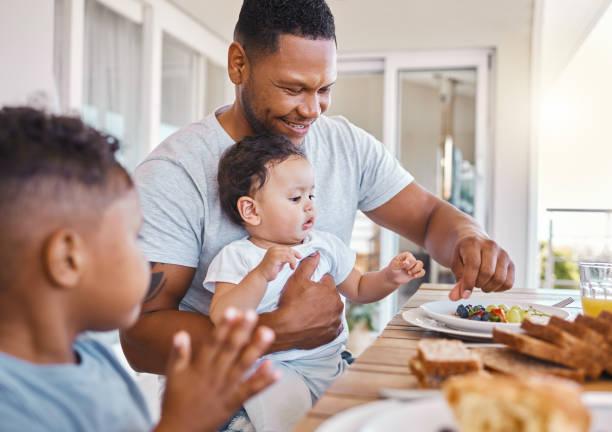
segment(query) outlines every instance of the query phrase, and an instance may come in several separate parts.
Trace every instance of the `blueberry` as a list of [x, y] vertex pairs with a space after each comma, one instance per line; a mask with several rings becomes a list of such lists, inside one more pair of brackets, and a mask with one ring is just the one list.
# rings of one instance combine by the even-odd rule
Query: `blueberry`
[[459, 305], [456, 312], [458, 317], [465, 318], [468, 316], [468, 311], [466, 307], [462, 305]]
[[486, 312], [481, 316], [481, 320], [484, 321], [489, 321], [489, 314], [490, 313]]
[[471, 320], [480, 321], [481, 321], [481, 316], [477, 315], [473, 315], [471, 318]]

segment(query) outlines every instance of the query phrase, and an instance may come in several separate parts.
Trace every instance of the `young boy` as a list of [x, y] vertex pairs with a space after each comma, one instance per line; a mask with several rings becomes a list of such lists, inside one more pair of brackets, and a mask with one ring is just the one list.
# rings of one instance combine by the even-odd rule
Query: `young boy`
[[[218, 175], [219, 193], [222, 208], [231, 220], [244, 226], [249, 236], [229, 244], [211, 261], [203, 286], [214, 293], [209, 315], [215, 324], [219, 322], [225, 310], [232, 306], [242, 310], [255, 308], [258, 314], [276, 309], [282, 288], [300, 259], [316, 252], [320, 255], [319, 265], [313, 276], [315, 282], [328, 272], [333, 277], [342, 295], [355, 302], [367, 303], [379, 300], [410, 280], [424, 275], [423, 264], [407, 251], [395, 257], [388, 266], [379, 271], [362, 274], [355, 268], [355, 254], [339, 239], [331, 234], [314, 230], [316, 215], [314, 200], [314, 172], [304, 153], [282, 135], [263, 135], [242, 140], [230, 147], [220, 159]], [[345, 321], [343, 333], [330, 343], [312, 350], [294, 350], [279, 352], [268, 355], [283, 372], [283, 380], [245, 403], [246, 410], [257, 431], [287, 431], [310, 408], [312, 403], [345, 368], [345, 363], [341, 358], [342, 345], [346, 343], [348, 326]]]
[[[0, 429], [15, 431], [145, 431], [153, 427], [144, 399], [136, 385], [110, 351], [98, 342], [78, 335], [87, 330], [101, 331], [128, 327], [136, 321], [149, 281], [150, 269], [139, 249], [138, 238], [141, 220], [138, 197], [130, 177], [113, 156], [119, 144], [115, 140], [88, 127], [76, 118], [52, 116], [30, 108], [2, 108], [0, 112], [0, 212], [2, 219], [0, 236]], [[268, 365], [262, 365], [245, 381], [244, 374], [265, 351], [273, 339], [272, 331], [263, 327], [254, 332], [255, 313], [227, 309], [210, 344], [192, 356], [189, 337], [185, 331], [176, 333], [167, 373], [167, 384], [158, 431], [214, 431], [247, 399], [279, 377]], [[193, 415], [196, 407], [204, 414]]]

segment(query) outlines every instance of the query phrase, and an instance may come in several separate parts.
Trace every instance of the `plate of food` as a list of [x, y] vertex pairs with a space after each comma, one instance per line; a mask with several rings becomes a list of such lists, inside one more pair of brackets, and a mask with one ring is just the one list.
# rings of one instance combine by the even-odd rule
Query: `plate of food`
[[492, 337], [492, 333], [487, 333], [471, 331], [467, 331], [449, 327], [443, 323], [431, 318], [421, 308], [415, 308], [402, 312], [402, 319], [412, 325], [420, 327], [424, 329], [434, 331], [465, 340], [476, 341], [491, 341]]
[[518, 330], [523, 320], [528, 319], [539, 324], [546, 324], [552, 314], [566, 320], [570, 314], [561, 308], [526, 302], [518, 302], [510, 301], [506, 298], [502, 299], [492, 297], [488, 298], [471, 299], [456, 301], [445, 300], [426, 303], [420, 306], [427, 316], [452, 328], [475, 332], [492, 333], [494, 327]]

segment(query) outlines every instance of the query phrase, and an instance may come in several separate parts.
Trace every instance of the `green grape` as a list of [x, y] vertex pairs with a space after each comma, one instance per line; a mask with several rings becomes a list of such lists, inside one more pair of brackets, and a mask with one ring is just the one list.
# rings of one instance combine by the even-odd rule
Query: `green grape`
[[503, 310], [506, 314], [508, 313], [509, 309], [505, 304], [501, 304], [497, 307]]
[[521, 315], [519, 309], [512, 309], [507, 312], [506, 317], [508, 322], [513, 323], [517, 323], [521, 322]]
[[486, 311], [489, 312], [493, 309], [497, 307], [494, 305], [490, 305], [486, 307]]

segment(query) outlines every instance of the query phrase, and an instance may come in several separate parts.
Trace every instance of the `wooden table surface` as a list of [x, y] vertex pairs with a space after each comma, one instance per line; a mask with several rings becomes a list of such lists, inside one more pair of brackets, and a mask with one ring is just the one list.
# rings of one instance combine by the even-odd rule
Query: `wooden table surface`
[[[418, 340], [424, 337], [447, 337], [443, 334], [426, 330], [408, 324], [401, 316], [403, 312], [427, 302], [447, 299], [452, 285], [437, 284], [423, 284], [414, 296], [410, 298], [377, 338], [355, 361], [343, 375], [332, 384], [328, 390], [294, 428], [294, 432], [311, 432], [331, 416], [352, 407], [380, 399], [378, 395], [381, 388], [417, 388], [417, 379], [410, 371], [409, 362], [416, 353], [416, 347]], [[514, 288], [508, 292], [495, 294], [496, 298], [506, 298], [510, 301], [522, 301], [550, 305], [570, 296], [576, 300], [565, 308], [572, 316], [582, 312], [579, 290], [547, 289], [530, 290]], [[585, 389], [612, 391], [612, 380], [599, 380], [585, 385]], [[470, 298], [477, 299], [492, 295], [476, 290]]]

